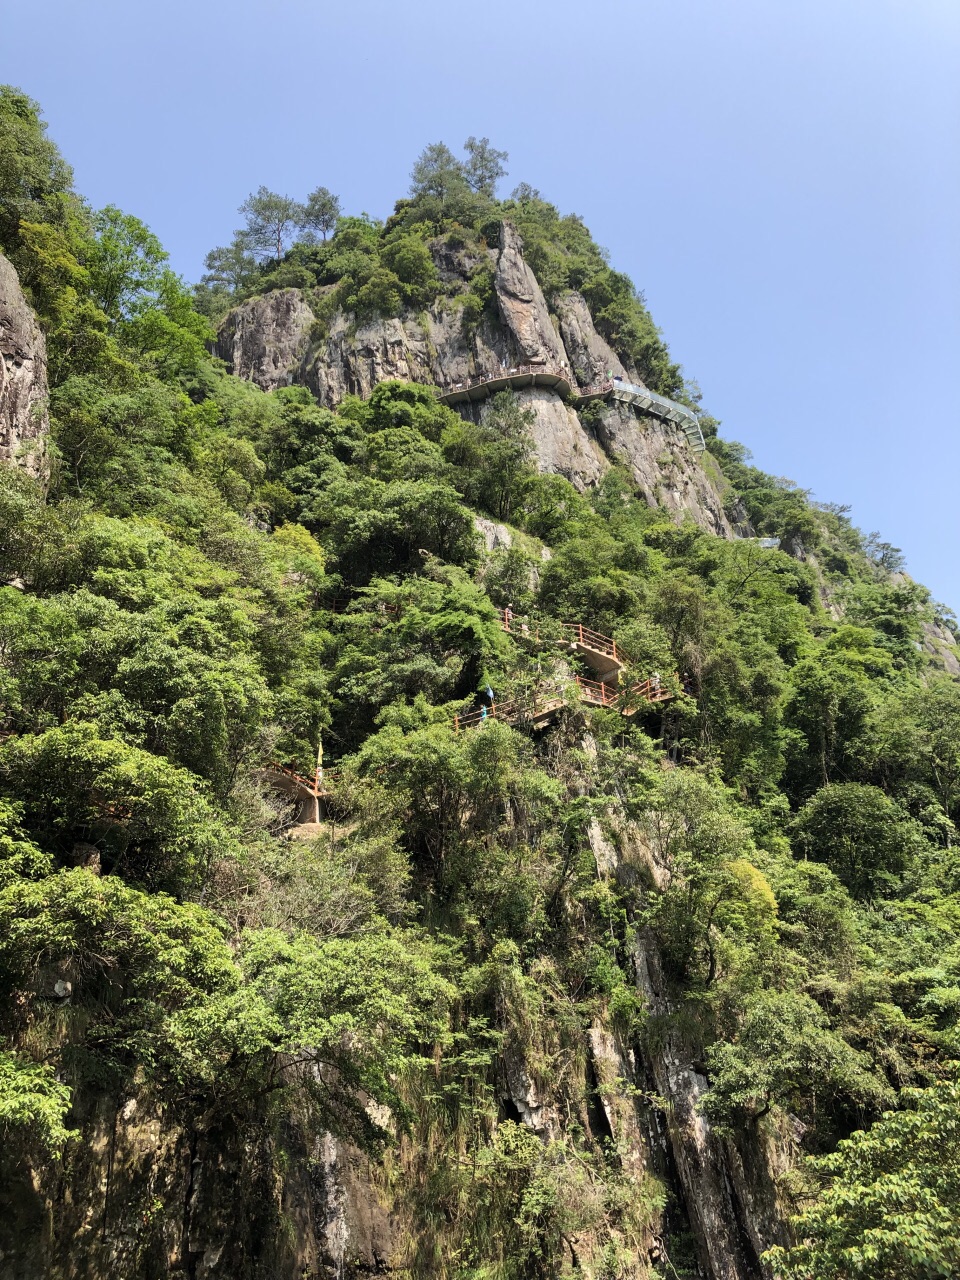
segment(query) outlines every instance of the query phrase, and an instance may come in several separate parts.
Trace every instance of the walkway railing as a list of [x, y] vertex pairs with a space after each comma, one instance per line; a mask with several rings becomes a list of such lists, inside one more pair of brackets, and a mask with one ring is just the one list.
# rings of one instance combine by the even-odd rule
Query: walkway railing
[[[581, 700], [591, 705], [619, 710], [625, 716], [633, 715], [641, 702], [654, 704], [670, 700], [675, 695], [654, 676], [625, 689], [617, 689], [598, 681], [593, 681], [578, 675], [573, 678]], [[559, 695], [545, 700], [492, 702], [489, 706], [453, 717], [456, 730], [478, 726], [489, 720], [497, 720], [511, 724], [524, 720], [544, 719], [555, 711], [567, 705], [567, 699]]]
[[614, 399], [629, 403], [652, 415], [680, 426], [684, 432], [693, 452], [698, 455], [704, 452], [706, 446], [698, 420], [691, 409], [651, 391], [645, 387], [629, 383], [621, 379], [614, 379], [610, 393]]
[[[611, 658], [615, 662], [622, 665], [626, 661], [626, 657], [613, 639], [575, 622], [562, 622], [560, 626], [562, 643], [573, 644]], [[539, 642], [541, 637], [539, 627], [531, 624], [526, 617], [517, 615], [513, 610], [497, 609], [502, 628], [509, 633]]]
[[544, 365], [517, 365], [461, 383], [438, 395], [441, 402], [452, 403], [482, 397], [472, 396], [472, 392], [485, 389], [488, 395], [494, 390], [492, 384], [498, 383], [505, 387], [526, 383], [548, 385], [555, 389], [564, 388], [563, 393], [571, 397], [573, 405], [577, 407], [591, 400], [610, 397], [633, 405], [650, 415], [679, 426], [695, 454], [700, 455], [706, 447], [698, 419], [692, 410], [639, 384], [632, 384], [619, 377], [603, 380], [580, 389], [572, 373], [566, 369], [551, 369]]
[[334, 768], [326, 768], [319, 770], [312, 778], [304, 776], [290, 767], [272, 761], [266, 766], [268, 770], [282, 775], [301, 787], [314, 797], [319, 797], [326, 794], [326, 784], [332, 780], [335, 773]]
[[456, 403], [465, 399], [483, 397], [472, 397], [470, 393], [479, 389], [486, 389], [488, 394], [495, 390], [490, 384], [499, 383], [505, 388], [515, 385], [546, 385], [554, 389], [561, 383], [564, 389], [563, 394], [571, 395], [576, 393], [576, 380], [568, 369], [552, 369], [544, 364], [525, 364], [513, 366], [469, 380], [457, 383], [439, 394], [438, 399], [444, 403]]

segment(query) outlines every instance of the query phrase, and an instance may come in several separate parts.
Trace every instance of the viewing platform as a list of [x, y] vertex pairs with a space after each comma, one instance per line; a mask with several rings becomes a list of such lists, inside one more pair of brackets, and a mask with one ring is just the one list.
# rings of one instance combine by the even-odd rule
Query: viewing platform
[[706, 446], [698, 419], [692, 410], [644, 387], [616, 377], [580, 388], [571, 372], [566, 369], [549, 369], [542, 365], [521, 365], [459, 384], [437, 396], [441, 402], [451, 406], [463, 403], [482, 400], [503, 390], [520, 390], [532, 387], [543, 387], [553, 391], [570, 401], [575, 409], [599, 400], [607, 400], [630, 404], [642, 413], [676, 425], [682, 430], [693, 453], [698, 456], [704, 452]]

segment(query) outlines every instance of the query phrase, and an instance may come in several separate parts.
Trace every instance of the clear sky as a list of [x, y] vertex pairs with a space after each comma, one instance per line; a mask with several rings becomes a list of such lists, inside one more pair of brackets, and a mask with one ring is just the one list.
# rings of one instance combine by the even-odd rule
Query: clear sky
[[852, 504], [854, 521], [904, 549], [911, 573], [960, 611], [958, 373], [960, 345], [960, 6], [956, 0], [591, 0], [486, 0], [467, 6], [452, 0], [230, 0], [167, 0], [161, 5], [118, 0], [37, 0], [5, 8], [0, 38], [0, 77], [38, 98], [82, 190], [95, 205], [113, 202], [144, 219], [162, 238], [178, 271], [194, 281], [208, 249], [229, 239], [241, 200], [261, 183], [299, 198], [321, 183], [339, 193], [347, 211], [386, 216], [405, 189], [412, 160], [427, 142], [485, 135], [511, 156], [505, 190], [527, 180], [564, 211], [580, 213], [613, 262], [639, 284], [672, 349], [729, 435], [747, 444], [760, 467], [809, 487], [818, 499]]

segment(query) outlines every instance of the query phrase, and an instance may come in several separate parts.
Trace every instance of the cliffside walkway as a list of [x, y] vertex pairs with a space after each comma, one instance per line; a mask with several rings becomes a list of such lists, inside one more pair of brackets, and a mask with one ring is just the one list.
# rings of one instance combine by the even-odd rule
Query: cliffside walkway
[[[632, 716], [645, 704], [656, 704], [670, 700], [674, 696], [657, 675], [627, 687], [617, 685], [627, 657], [613, 639], [577, 623], [563, 623], [558, 643], [581, 656], [600, 678], [592, 681], [577, 674], [574, 679], [580, 701], [594, 706], [615, 709], [625, 716]], [[521, 722], [536, 725], [547, 723], [568, 702], [565, 697], [556, 695], [544, 698], [535, 696], [532, 702], [513, 700], [492, 704], [453, 718], [457, 729], [478, 726], [488, 719], [499, 719], [511, 724]], [[501, 626], [513, 636], [540, 643], [540, 631], [508, 610], [498, 610]]]
[[456, 385], [438, 397], [441, 402], [450, 405], [481, 400], [507, 389], [516, 390], [537, 386], [556, 391], [577, 408], [597, 400], [611, 400], [630, 404], [645, 414], [674, 424], [682, 430], [693, 453], [698, 456], [704, 452], [706, 446], [697, 417], [689, 408], [660, 395], [639, 384], [633, 384], [617, 377], [580, 388], [571, 372], [567, 369], [551, 370], [542, 365], [522, 365]]

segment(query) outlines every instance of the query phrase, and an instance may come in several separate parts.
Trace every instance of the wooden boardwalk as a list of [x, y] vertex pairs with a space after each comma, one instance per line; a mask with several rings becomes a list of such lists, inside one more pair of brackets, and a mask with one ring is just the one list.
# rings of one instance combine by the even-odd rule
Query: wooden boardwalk
[[[600, 678], [594, 681], [578, 675], [574, 677], [578, 700], [589, 705], [618, 710], [623, 716], [632, 716], [644, 705], [660, 703], [673, 699], [673, 692], [664, 686], [659, 676], [655, 675], [632, 685], [621, 687], [619, 681], [627, 657], [613, 639], [578, 623], [562, 623], [557, 643], [582, 657]], [[510, 700], [503, 702], [493, 701], [490, 705], [455, 717], [455, 728], [475, 727], [491, 718], [513, 724], [524, 723], [536, 726], [546, 723], [568, 703], [566, 698], [556, 694], [546, 697], [534, 697], [532, 701]], [[498, 610], [501, 627], [518, 639], [540, 644], [540, 630], [509, 610]]]

